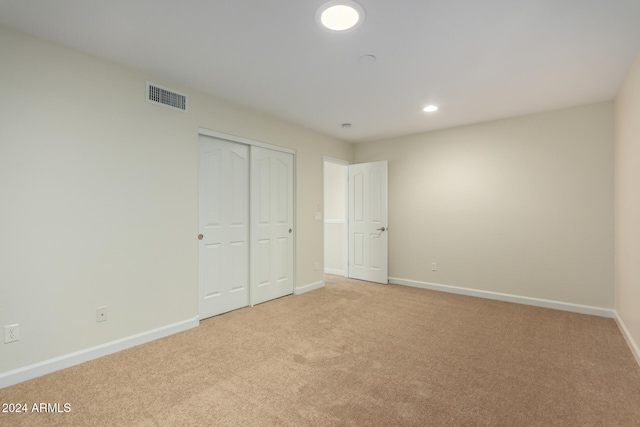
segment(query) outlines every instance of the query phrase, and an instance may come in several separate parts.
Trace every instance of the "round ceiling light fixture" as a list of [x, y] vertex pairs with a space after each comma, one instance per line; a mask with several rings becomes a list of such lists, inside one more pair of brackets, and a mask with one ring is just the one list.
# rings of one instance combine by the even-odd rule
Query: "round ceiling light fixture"
[[365, 16], [365, 11], [359, 4], [351, 0], [332, 0], [325, 3], [317, 10], [315, 15], [316, 21], [321, 28], [334, 32], [343, 32], [349, 30], [353, 30], [357, 28], [363, 23]]
[[438, 106], [434, 105], [429, 105], [423, 108], [424, 113], [425, 112], [434, 112], [438, 110], [439, 109]]

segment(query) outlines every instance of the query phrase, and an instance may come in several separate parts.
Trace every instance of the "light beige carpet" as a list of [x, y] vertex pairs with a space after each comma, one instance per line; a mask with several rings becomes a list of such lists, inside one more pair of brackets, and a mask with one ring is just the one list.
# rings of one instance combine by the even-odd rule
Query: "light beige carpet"
[[72, 412], [47, 414], [0, 414], [1, 426], [280, 426], [551, 426], [640, 426], [640, 369], [613, 320], [546, 309], [392, 285], [380, 285], [328, 276], [325, 288], [298, 296], [291, 296], [203, 321], [200, 327], [1, 390], [0, 402], [41, 402], [69, 404]]

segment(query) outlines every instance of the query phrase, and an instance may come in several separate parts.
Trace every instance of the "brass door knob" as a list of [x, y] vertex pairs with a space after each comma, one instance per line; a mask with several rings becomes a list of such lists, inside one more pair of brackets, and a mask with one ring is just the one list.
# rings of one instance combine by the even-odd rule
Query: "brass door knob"
[[200, 234], [197, 236], [198, 240], [202, 240], [204, 236], [202, 235], [204, 234]]

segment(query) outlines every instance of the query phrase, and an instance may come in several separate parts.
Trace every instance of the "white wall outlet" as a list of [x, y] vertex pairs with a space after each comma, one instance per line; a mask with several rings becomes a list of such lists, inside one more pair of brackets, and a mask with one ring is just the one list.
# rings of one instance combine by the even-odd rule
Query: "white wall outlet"
[[319, 269], [319, 264], [317, 261], [314, 263], [314, 267], [315, 271], [318, 271]]
[[433, 262], [432, 262], [431, 266], [431, 270], [433, 271], [437, 271], [437, 263]]
[[96, 321], [98, 322], [102, 322], [107, 320], [108, 318], [107, 314], [108, 314], [106, 305], [102, 307], [97, 308], [97, 314]]
[[20, 340], [19, 333], [19, 324], [12, 324], [14, 325], [9, 325], [4, 327], [5, 329], [5, 338], [4, 343], [8, 343]]

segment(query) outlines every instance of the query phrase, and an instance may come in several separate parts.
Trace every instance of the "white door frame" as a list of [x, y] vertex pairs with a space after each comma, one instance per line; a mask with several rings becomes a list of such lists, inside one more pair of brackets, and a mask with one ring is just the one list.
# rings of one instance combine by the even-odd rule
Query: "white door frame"
[[[294, 155], [294, 167], [295, 163], [296, 150], [287, 148], [242, 137], [211, 130], [203, 128], [199, 128], [199, 135], [209, 136], [233, 142], [241, 143], [246, 145], [253, 146], [257, 146], [277, 151], [288, 153]], [[295, 167], [294, 170], [295, 173]]]
[[[276, 151], [287, 153], [293, 155], [293, 224], [294, 230], [297, 230], [296, 217], [297, 219], [296, 193], [297, 177], [296, 168], [297, 161], [296, 156], [296, 150], [270, 144], [234, 135], [224, 133], [204, 128], [199, 128], [198, 135], [208, 136], [232, 142], [244, 144], [250, 146], [256, 146]], [[293, 270], [293, 288], [295, 294], [296, 284], [296, 255], [297, 251], [296, 246], [296, 239], [294, 236], [293, 245], [293, 252], [292, 256]], [[198, 289], [198, 298], [199, 300], [200, 289]], [[199, 228], [199, 223], [195, 225]], [[249, 236], [249, 241], [251, 241], [251, 236]], [[252, 274], [249, 270], [248, 275]], [[252, 279], [249, 275], [249, 281]], [[198, 306], [199, 306], [200, 302], [198, 299]], [[251, 173], [250, 168], [248, 173]]]

